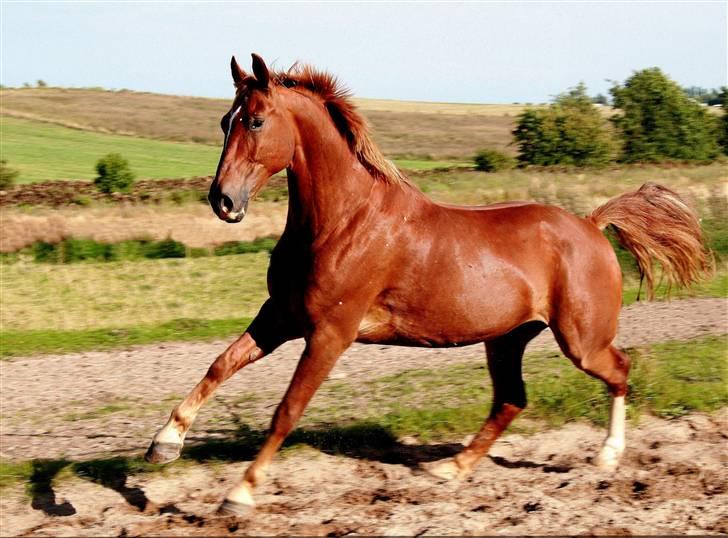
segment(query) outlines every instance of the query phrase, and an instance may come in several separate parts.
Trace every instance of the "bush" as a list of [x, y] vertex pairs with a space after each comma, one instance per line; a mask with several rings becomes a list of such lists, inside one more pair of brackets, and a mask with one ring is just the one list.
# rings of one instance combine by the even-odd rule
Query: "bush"
[[634, 73], [622, 86], [616, 85], [610, 90], [614, 104], [621, 112], [612, 119], [623, 140], [623, 149], [621, 160], [625, 162], [656, 162], [668, 160], [690, 160], [705, 161], [714, 159], [719, 154], [715, 119], [711, 117], [707, 109], [685, 94], [678, 84], [671, 80], [657, 68], [649, 68]]
[[719, 128], [718, 141], [724, 154], [728, 155], [728, 87], [722, 87], [719, 96], [719, 103], [722, 107], [722, 115], [719, 121]]
[[513, 167], [515, 163], [513, 158], [506, 154], [497, 150], [489, 149], [479, 150], [474, 159], [475, 167], [476, 170], [487, 172], [494, 172], [509, 169]]
[[147, 258], [153, 259], [172, 258], [182, 258], [186, 257], [186, 246], [182, 243], [169, 238], [165, 240], [149, 244], [144, 256]]
[[604, 166], [614, 159], [617, 147], [613, 134], [606, 121], [587, 94], [585, 86], [581, 84], [568, 92], [558, 96], [553, 104], [546, 108], [528, 108], [520, 114], [513, 135], [519, 147], [518, 161], [522, 164], [547, 165]]
[[264, 251], [271, 252], [277, 243], [277, 239], [273, 237], [263, 237], [261, 238], [257, 238], [252, 241], [234, 241], [226, 242], [214, 248], [213, 254], [216, 256], [221, 256], [260, 252]]
[[9, 167], [6, 160], [0, 160], [0, 190], [7, 190], [12, 187], [15, 183], [16, 178], [18, 177], [19, 173], [18, 171]]
[[129, 192], [134, 182], [134, 175], [130, 169], [128, 161], [119, 154], [112, 153], [105, 156], [98, 161], [96, 165], [97, 176], [94, 181], [99, 191], [108, 194], [114, 192]]

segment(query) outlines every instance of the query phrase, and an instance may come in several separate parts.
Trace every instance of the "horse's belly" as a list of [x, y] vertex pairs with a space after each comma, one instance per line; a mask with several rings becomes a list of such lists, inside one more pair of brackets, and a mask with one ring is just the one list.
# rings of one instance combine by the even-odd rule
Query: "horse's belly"
[[399, 307], [392, 305], [374, 305], [360, 322], [357, 341], [364, 343], [375, 343], [432, 347], [448, 347], [471, 344], [488, 340], [506, 333], [525, 322], [535, 320], [544, 321], [543, 316], [536, 312], [530, 300], [514, 300], [499, 298], [489, 301], [474, 297], [470, 299], [432, 302], [428, 305], [403, 305]]

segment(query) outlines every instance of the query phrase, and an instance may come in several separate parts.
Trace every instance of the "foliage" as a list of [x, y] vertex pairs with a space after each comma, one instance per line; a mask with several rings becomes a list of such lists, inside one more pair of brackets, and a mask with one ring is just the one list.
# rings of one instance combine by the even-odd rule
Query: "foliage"
[[18, 255], [30, 254], [36, 263], [73, 263], [86, 261], [99, 262], [132, 261], [144, 259], [182, 258], [187, 257], [198, 258], [212, 255], [223, 256], [272, 251], [278, 239], [270, 235], [250, 241], [231, 241], [218, 246], [211, 252], [206, 248], [191, 248], [178, 241], [169, 238], [161, 241], [142, 240], [128, 240], [115, 243], [104, 243], [89, 239], [65, 239], [56, 243], [39, 241], [27, 248], [15, 253], [3, 253], [3, 263], [12, 263], [18, 259]]
[[115, 192], [129, 192], [134, 182], [134, 175], [131, 170], [127, 160], [117, 153], [110, 153], [99, 160], [96, 165], [97, 176], [94, 181], [99, 191], [107, 194]]
[[84, 261], [91, 261], [95, 262], [146, 259], [181, 258], [186, 257], [186, 246], [180, 242], [168, 239], [162, 241], [132, 240], [115, 243], [103, 243], [88, 239], [65, 239], [57, 243], [35, 242], [30, 249], [35, 261], [41, 263], [74, 263]]
[[12, 187], [15, 183], [15, 181], [19, 174], [18, 170], [11, 168], [7, 165], [7, 161], [3, 159], [4, 160], [0, 160], [0, 190], [7, 190]]
[[719, 128], [718, 141], [724, 154], [728, 155], [728, 86], [722, 87], [719, 96], [719, 103], [722, 107], [722, 115], [719, 120]]
[[483, 149], [478, 151], [474, 158], [475, 168], [476, 170], [486, 172], [494, 172], [506, 170], [512, 168], [515, 163], [513, 158], [506, 154], [497, 150], [491, 149]]
[[557, 97], [554, 103], [546, 108], [528, 108], [518, 116], [518, 122], [513, 135], [519, 147], [518, 159], [522, 165], [548, 165], [604, 166], [613, 159], [616, 148], [616, 142], [606, 122], [587, 94], [584, 84], [579, 84], [577, 87]]
[[714, 119], [704, 107], [686, 95], [679, 85], [670, 79], [658, 68], [649, 68], [634, 73], [623, 86], [615, 85], [611, 90], [615, 107], [621, 110], [612, 120], [623, 138], [623, 151], [621, 159], [626, 162], [657, 162], [667, 160], [689, 160], [706, 161], [714, 159], [718, 153], [715, 123]]
[[44, 80], [40, 79], [38, 79], [36, 83], [37, 87], [40, 88], [45, 88], [48, 86], [47, 84]]

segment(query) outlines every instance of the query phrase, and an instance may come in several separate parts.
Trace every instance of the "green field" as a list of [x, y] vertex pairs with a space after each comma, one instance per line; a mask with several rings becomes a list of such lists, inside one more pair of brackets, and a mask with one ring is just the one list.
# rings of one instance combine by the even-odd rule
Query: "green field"
[[99, 158], [108, 153], [121, 153], [129, 162], [138, 179], [151, 179], [201, 176], [214, 174], [219, 156], [219, 150], [213, 146], [152, 140], [116, 135], [88, 132], [64, 127], [2, 116], [0, 120], [0, 152], [9, 165], [20, 172], [17, 182], [26, 183], [55, 179], [90, 180], [96, 176], [95, 164]]
[[[19, 171], [18, 183], [28, 183], [50, 180], [92, 180], [96, 175], [95, 164], [101, 156], [112, 152], [122, 154], [129, 162], [138, 179], [178, 178], [214, 175], [220, 154], [220, 148], [201, 144], [173, 142], [86, 131], [28, 120], [0, 116], [0, 153], [11, 167]], [[401, 168], [417, 170], [469, 165], [450, 161], [416, 160], [395, 161]]]

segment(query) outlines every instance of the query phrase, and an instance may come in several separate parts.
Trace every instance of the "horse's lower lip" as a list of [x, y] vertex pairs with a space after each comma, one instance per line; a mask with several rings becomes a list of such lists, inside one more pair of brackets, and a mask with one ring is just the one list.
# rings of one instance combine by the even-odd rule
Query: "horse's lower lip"
[[239, 223], [243, 218], [245, 214], [241, 212], [239, 213], [233, 213], [226, 215], [224, 219], [223, 220], [228, 223]]

